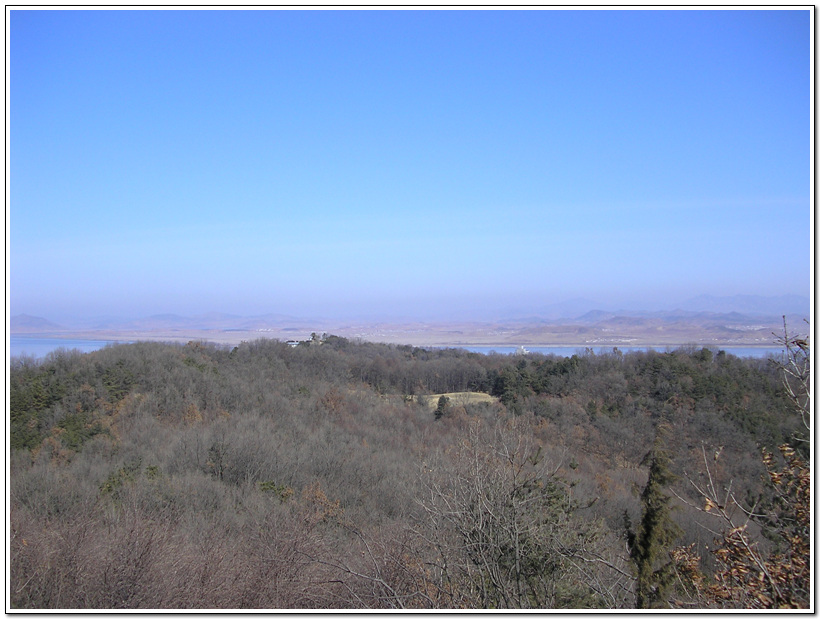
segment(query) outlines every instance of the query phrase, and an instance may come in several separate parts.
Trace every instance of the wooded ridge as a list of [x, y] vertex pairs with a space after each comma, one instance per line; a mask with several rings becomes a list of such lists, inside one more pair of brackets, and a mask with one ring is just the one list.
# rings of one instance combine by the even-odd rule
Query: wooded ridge
[[[805, 423], [784, 385], [784, 365], [691, 346], [667, 352], [508, 356], [365, 342], [328, 334], [294, 346], [267, 338], [229, 346], [203, 342], [122, 344], [86, 354], [58, 350], [40, 362], [27, 358], [11, 359], [9, 412], [10, 600], [11, 608], [376, 608], [738, 608], [809, 604], [810, 567], [794, 561], [808, 532], [802, 491], [809, 452]], [[767, 566], [766, 576], [752, 585], [743, 543]], [[749, 511], [738, 534], [737, 515]], [[806, 373], [808, 356], [796, 358]]]

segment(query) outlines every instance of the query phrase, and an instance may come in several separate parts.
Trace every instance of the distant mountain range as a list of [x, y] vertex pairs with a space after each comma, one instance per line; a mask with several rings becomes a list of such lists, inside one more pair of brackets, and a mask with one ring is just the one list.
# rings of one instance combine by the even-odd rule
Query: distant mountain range
[[503, 317], [499, 317], [500, 321], [527, 322], [549, 321], [582, 318], [586, 321], [595, 318], [595, 311], [601, 316], [608, 314], [639, 316], [659, 315], [665, 313], [669, 315], [681, 315], [686, 312], [696, 313], [707, 312], [724, 314], [735, 313], [751, 316], [779, 317], [785, 315], [796, 315], [808, 318], [810, 311], [810, 301], [808, 297], [797, 295], [765, 296], [755, 295], [743, 295], [725, 296], [701, 295], [682, 302], [651, 310], [644, 309], [640, 310], [621, 308], [583, 298], [572, 299], [539, 307], [536, 311], [511, 309], [503, 313]]
[[11, 317], [10, 323], [11, 333], [38, 333], [85, 330], [98, 331], [172, 331], [195, 330], [232, 330], [251, 331], [275, 328], [309, 326], [317, 322], [281, 314], [267, 314], [259, 316], [247, 317], [229, 314], [213, 312], [189, 317], [175, 314], [159, 314], [137, 319], [125, 319], [114, 317], [109, 317], [80, 321], [70, 327], [62, 326], [43, 318], [23, 314]]
[[10, 317], [10, 331], [16, 333], [36, 333], [62, 331], [67, 330], [63, 326], [56, 324], [44, 318], [23, 314]]
[[700, 312], [728, 313], [733, 312], [750, 315], [782, 316], [791, 314], [808, 316], [810, 312], [810, 301], [808, 297], [797, 295], [785, 295], [773, 297], [768, 297], [753, 295], [739, 295], [723, 297], [718, 297], [710, 295], [700, 295], [678, 305], [678, 309]]
[[[608, 309], [586, 299], [571, 300], [540, 308], [536, 312], [521, 313], [494, 320], [446, 320], [417, 323], [414, 329], [434, 331], [443, 325], [459, 323], [477, 325], [508, 325], [517, 332], [523, 333], [541, 329], [558, 332], [547, 327], [572, 325], [579, 334], [592, 328], [602, 333], [619, 332], [629, 333], [647, 330], [667, 330], [673, 326], [712, 332], [718, 330], [725, 334], [759, 328], [769, 331], [779, 324], [782, 316], [786, 315], [790, 324], [798, 327], [810, 312], [809, 298], [796, 295], [774, 297], [748, 296], [718, 297], [702, 295], [668, 309], [653, 311]], [[282, 333], [299, 330], [353, 329], [349, 321], [307, 319], [272, 313], [250, 317], [214, 312], [189, 317], [173, 314], [159, 314], [133, 320], [113, 318], [98, 319], [66, 327], [44, 318], [22, 314], [10, 317], [11, 333], [24, 334], [87, 331], [150, 332], [223, 331], [268, 331]], [[384, 326], [398, 321], [375, 320], [355, 322]]]

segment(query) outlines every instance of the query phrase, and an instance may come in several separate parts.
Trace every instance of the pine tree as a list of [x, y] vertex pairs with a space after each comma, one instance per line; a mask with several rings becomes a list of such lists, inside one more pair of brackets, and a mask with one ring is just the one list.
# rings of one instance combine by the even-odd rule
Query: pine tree
[[441, 419], [444, 415], [446, 411], [449, 406], [449, 398], [442, 394], [439, 398], [437, 406], [435, 413], [435, 420]]
[[627, 531], [630, 554], [637, 575], [636, 592], [636, 608], [665, 608], [673, 581], [674, 573], [674, 565], [669, 553], [675, 542], [681, 535], [681, 530], [671, 517], [670, 496], [665, 492], [665, 488], [676, 479], [669, 467], [670, 462], [668, 454], [663, 448], [663, 442], [659, 435], [652, 449], [643, 460], [649, 464], [649, 476], [641, 495], [642, 515], [637, 531], [632, 532], [627, 520]]

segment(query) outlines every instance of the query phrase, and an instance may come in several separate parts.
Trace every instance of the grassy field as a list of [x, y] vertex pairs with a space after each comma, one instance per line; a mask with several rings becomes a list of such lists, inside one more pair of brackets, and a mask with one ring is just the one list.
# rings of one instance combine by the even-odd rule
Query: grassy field
[[[451, 406], [463, 405], [479, 403], [491, 403], [498, 402], [498, 398], [485, 393], [475, 392], [453, 392], [449, 393], [444, 393], [421, 396], [421, 401], [426, 404], [430, 410], [436, 410], [439, 399], [442, 395], [447, 397]], [[412, 396], [413, 401], [418, 400], [419, 396]]]

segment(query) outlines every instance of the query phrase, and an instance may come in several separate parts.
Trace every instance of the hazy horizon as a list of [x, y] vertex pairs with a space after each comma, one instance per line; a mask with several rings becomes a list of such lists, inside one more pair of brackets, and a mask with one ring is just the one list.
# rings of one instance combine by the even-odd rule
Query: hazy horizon
[[665, 312], [675, 316], [679, 312], [696, 314], [701, 312], [715, 314], [737, 313], [751, 317], [757, 316], [770, 318], [783, 316], [807, 318], [810, 313], [810, 297], [795, 295], [767, 297], [741, 295], [729, 297], [704, 295], [665, 304], [643, 305], [639, 303], [627, 304], [606, 304], [583, 298], [578, 298], [530, 307], [480, 308], [472, 312], [463, 308], [448, 313], [444, 307], [440, 312], [392, 313], [350, 313], [336, 312], [291, 313], [274, 311], [250, 313], [203, 310], [190, 313], [156, 312], [145, 314], [87, 314], [81, 315], [12, 313], [11, 317], [29, 317], [46, 320], [66, 328], [88, 328], [94, 325], [122, 325], [157, 319], [183, 318], [199, 325], [216, 325], [225, 320], [258, 318], [286, 323], [306, 323], [315, 322], [338, 326], [357, 322], [393, 324], [426, 323], [431, 325], [448, 323], [535, 322], [542, 320], [571, 321], [593, 311], [600, 311], [617, 315], [621, 312], [626, 314], [657, 315]]
[[130, 318], [170, 313], [188, 316], [217, 312], [249, 316], [271, 313], [326, 318], [487, 319], [583, 298], [613, 309], [667, 309], [699, 295], [811, 295], [811, 10], [245, 11], [7, 10], [10, 201], [7, 205], [9, 313], [41, 316], [56, 322], [109, 315]]

